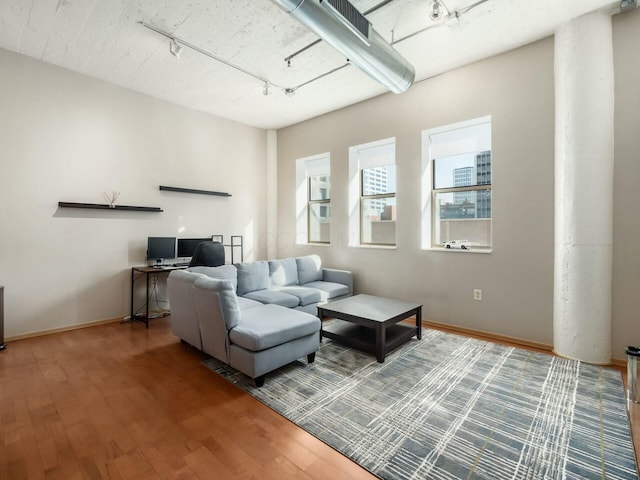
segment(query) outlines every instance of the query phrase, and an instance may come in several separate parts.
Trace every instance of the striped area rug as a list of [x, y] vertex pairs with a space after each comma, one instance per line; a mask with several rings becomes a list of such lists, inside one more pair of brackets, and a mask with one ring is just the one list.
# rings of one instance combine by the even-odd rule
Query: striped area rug
[[413, 339], [387, 356], [385, 363], [379, 365], [372, 356], [324, 339], [314, 364], [309, 365], [302, 359], [267, 375], [264, 387], [256, 388], [250, 379], [213, 359], [205, 360], [206, 365], [270, 407], [382, 479], [637, 479], [638, 475], [620, 373], [614, 370], [511, 347], [426, 329], [421, 340]]

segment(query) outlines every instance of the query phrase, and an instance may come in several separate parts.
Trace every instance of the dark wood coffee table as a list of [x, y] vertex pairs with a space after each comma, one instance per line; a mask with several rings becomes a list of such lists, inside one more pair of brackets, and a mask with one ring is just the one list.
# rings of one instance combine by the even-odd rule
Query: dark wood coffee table
[[[378, 362], [384, 362], [386, 354], [414, 336], [421, 340], [421, 327], [422, 305], [388, 298], [362, 294], [323, 304], [318, 306], [318, 315], [321, 320], [326, 317], [338, 319], [330, 325], [321, 325], [320, 338], [326, 337], [360, 350], [374, 353]], [[414, 315], [416, 319], [415, 326], [397, 323]]]

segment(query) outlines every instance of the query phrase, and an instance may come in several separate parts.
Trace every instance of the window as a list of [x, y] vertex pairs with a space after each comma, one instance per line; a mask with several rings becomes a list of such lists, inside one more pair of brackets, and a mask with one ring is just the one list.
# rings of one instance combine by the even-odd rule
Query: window
[[387, 246], [396, 246], [396, 176], [395, 153], [395, 138], [357, 146], [350, 148], [350, 245]]
[[330, 175], [315, 175], [308, 177], [308, 243], [329, 243], [330, 239], [330, 195], [331, 191], [330, 180]]
[[488, 250], [492, 245], [492, 204], [491, 123], [490, 116], [423, 132], [423, 248], [440, 248], [447, 242], [455, 240], [465, 240], [471, 245], [471, 249]]
[[329, 244], [330, 238], [331, 204], [330, 160], [329, 153], [298, 159], [296, 163], [296, 243], [301, 244], [315, 243], [320, 244]]

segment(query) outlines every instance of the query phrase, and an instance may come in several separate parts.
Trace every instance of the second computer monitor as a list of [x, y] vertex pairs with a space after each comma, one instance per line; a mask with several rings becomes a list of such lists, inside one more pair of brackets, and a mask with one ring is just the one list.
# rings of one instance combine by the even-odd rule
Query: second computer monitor
[[202, 242], [212, 241], [211, 237], [207, 238], [177, 238], [177, 258], [183, 258], [192, 257], [195, 251], [198, 244]]

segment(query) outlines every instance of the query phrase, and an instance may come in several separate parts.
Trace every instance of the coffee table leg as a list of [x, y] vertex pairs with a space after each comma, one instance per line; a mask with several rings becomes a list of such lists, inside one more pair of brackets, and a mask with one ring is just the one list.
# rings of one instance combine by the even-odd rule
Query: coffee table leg
[[317, 310], [318, 316], [321, 322], [319, 333], [319, 342], [322, 343], [323, 335], [322, 321], [324, 316], [323, 313], [324, 313], [322, 309], [321, 308], [317, 308]]
[[376, 358], [378, 363], [384, 363], [385, 357], [386, 333], [385, 326], [381, 324], [376, 327]]
[[421, 323], [422, 311], [422, 306], [421, 306], [417, 309], [416, 316], [417, 337], [417, 339], [421, 339], [422, 335], [422, 327]]

